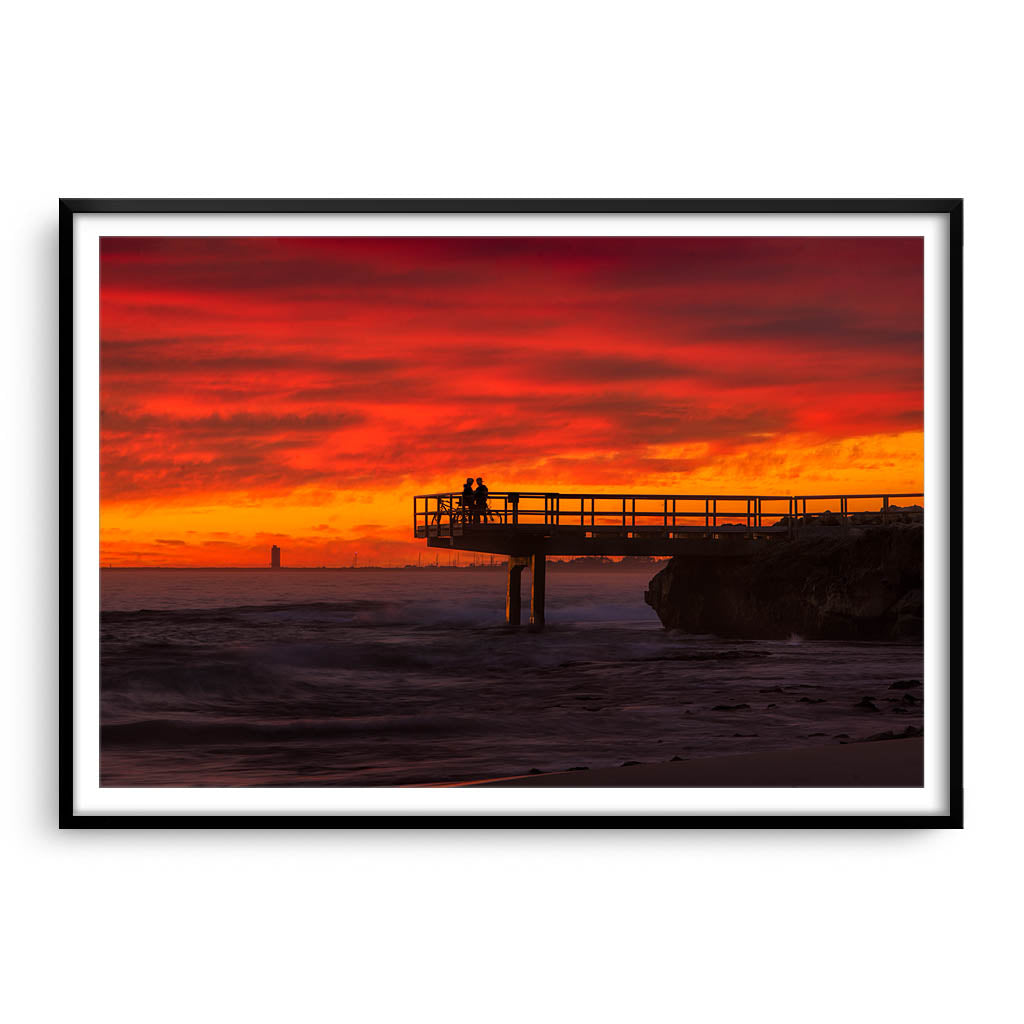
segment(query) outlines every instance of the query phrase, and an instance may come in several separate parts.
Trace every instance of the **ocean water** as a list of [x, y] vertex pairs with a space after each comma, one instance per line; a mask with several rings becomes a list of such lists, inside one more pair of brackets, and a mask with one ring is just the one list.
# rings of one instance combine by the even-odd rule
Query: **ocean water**
[[[918, 644], [741, 641], [667, 633], [642, 597], [653, 570], [550, 568], [547, 583], [548, 628], [538, 634], [504, 625], [504, 570], [494, 569], [315, 571], [103, 570], [101, 577], [101, 783], [106, 786], [378, 786], [453, 781], [840, 743], [922, 725], [922, 647]], [[524, 605], [528, 604], [529, 574], [523, 574]]]

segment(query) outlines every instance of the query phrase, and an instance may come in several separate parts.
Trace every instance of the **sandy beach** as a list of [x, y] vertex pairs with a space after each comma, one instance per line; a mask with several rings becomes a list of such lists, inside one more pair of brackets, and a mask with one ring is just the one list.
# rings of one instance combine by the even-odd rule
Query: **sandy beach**
[[923, 738], [908, 738], [726, 756], [604, 769], [541, 774], [466, 783], [461, 785], [572, 787], [917, 787], [923, 786]]

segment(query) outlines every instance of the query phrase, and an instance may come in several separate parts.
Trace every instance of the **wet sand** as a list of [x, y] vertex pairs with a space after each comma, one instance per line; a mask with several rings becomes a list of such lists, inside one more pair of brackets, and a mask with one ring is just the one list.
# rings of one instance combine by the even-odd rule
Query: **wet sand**
[[910, 738], [738, 755], [613, 768], [541, 774], [473, 782], [461, 784], [515, 787], [800, 787], [817, 788], [840, 787], [919, 787], [923, 785], [923, 738]]

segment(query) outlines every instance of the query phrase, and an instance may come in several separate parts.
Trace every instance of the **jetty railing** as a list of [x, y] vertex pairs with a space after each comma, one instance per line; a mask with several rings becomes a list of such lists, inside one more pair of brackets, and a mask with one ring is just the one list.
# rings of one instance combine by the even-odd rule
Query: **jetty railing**
[[[765, 534], [791, 533], [800, 525], [914, 521], [923, 518], [923, 493], [832, 494], [820, 495], [683, 495], [529, 492], [489, 492], [486, 509], [463, 504], [461, 492], [414, 495], [414, 535], [419, 538], [462, 535], [471, 531], [500, 529], [505, 530], [550, 532], [567, 531], [596, 536], [610, 533], [620, 536], [713, 536], [730, 533]], [[909, 507], [897, 503], [915, 499]]]

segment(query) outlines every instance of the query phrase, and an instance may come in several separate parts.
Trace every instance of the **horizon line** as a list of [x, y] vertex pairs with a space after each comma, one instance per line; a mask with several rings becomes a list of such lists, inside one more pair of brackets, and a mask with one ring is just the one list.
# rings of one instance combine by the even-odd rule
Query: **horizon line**
[[[142, 564], [122, 565], [100, 564], [100, 570], [140, 569], [226, 571], [324, 571], [358, 571], [380, 569], [454, 569], [502, 567], [508, 556], [496, 554], [497, 562], [469, 562], [461, 564], [436, 563], [432, 562], [420, 564], [413, 563], [377, 565], [330, 565], [282, 566], [274, 567], [267, 565], [188, 565]], [[622, 556], [590, 555], [571, 556], [549, 556], [549, 563], [568, 564], [577, 561], [597, 561], [606, 564], [615, 564], [630, 559], [640, 559], [654, 561], [668, 560], [671, 556], [628, 555]]]

